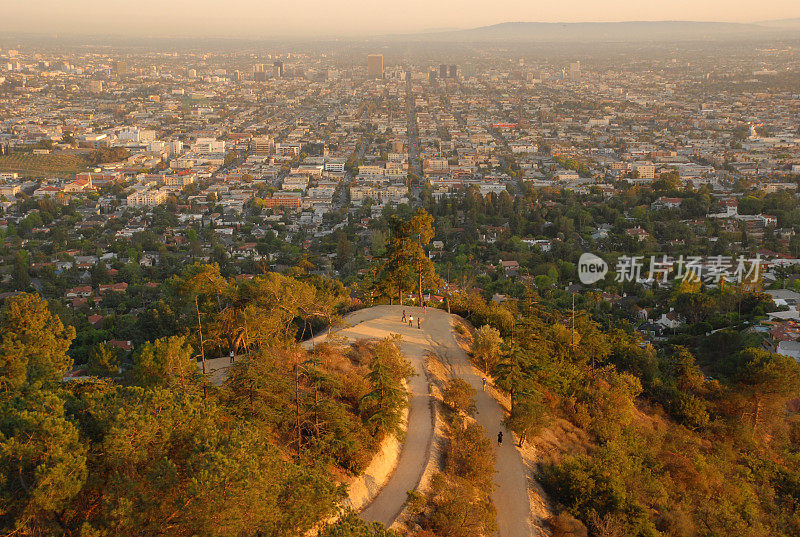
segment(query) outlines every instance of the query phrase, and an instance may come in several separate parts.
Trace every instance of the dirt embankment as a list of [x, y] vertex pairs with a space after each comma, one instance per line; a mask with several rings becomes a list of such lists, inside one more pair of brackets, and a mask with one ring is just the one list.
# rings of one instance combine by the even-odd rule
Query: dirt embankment
[[[402, 438], [391, 434], [383, 440], [372, 460], [362, 475], [358, 476], [347, 484], [348, 490], [347, 498], [343, 502], [343, 507], [359, 511], [373, 500], [391, 477], [397, 467], [399, 458], [403, 445]], [[406, 410], [403, 417], [403, 432], [407, 431], [408, 419], [408, 411]]]

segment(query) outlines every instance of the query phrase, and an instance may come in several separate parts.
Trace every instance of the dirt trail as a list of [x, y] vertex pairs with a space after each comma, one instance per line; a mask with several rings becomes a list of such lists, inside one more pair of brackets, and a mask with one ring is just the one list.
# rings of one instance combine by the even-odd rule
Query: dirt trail
[[[407, 491], [416, 489], [429, 458], [433, 433], [433, 418], [429, 382], [425, 377], [423, 363], [428, 353], [433, 353], [449, 365], [452, 375], [465, 379], [477, 391], [475, 416], [496, 446], [497, 432], [502, 431], [504, 436], [503, 445], [498, 447], [493, 501], [497, 509], [498, 535], [502, 537], [523, 537], [538, 534], [533, 532], [529, 522], [531, 513], [526, 468], [512, 432], [502, 425], [505, 414], [501, 406], [489, 393], [482, 390], [482, 381], [471, 364], [468, 356], [456, 340], [454, 329], [455, 317], [441, 310], [429, 308], [426, 313], [419, 307], [379, 306], [358, 311], [346, 317], [346, 327], [336, 333], [337, 337], [345, 337], [351, 340], [381, 338], [396, 333], [403, 336], [401, 350], [411, 362], [418, 374], [408, 383], [412, 394], [407, 437], [395, 473], [377, 496], [360, 514], [363, 519], [390, 525], [401, 513], [407, 497]], [[401, 322], [403, 310], [415, 318], [413, 326]], [[421, 329], [416, 328], [416, 318], [419, 314], [422, 320]], [[324, 340], [326, 336], [322, 336], [316, 340]]]

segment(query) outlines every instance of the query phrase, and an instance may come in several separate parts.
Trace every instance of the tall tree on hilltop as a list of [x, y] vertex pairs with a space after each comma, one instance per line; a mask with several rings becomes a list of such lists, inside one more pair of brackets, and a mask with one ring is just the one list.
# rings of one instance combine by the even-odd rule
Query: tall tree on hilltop
[[406, 221], [394, 217], [390, 223], [390, 235], [386, 245], [386, 252], [379, 270], [378, 287], [384, 290], [395, 289], [402, 301], [403, 289], [412, 286], [416, 287], [418, 299], [421, 306], [423, 299], [422, 291], [425, 286], [433, 284], [438, 280], [433, 263], [427, 255], [426, 248], [434, 236], [433, 217], [423, 209], [418, 209], [411, 219]]
[[412, 218], [409, 227], [410, 236], [413, 246], [410, 251], [412, 264], [417, 276], [417, 286], [419, 305], [423, 305], [423, 280], [427, 283], [433, 283], [437, 278], [434, 266], [427, 254], [425, 247], [430, 243], [434, 236], [433, 218], [428, 212], [423, 209], [418, 209]]
[[386, 244], [386, 251], [379, 272], [377, 286], [391, 298], [393, 292], [397, 291], [398, 301], [402, 303], [403, 290], [411, 286], [413, 281], [408, 257], [409, 247], [406, 231], [407, 223], [397, 218], [393, 218], [390, 222], [390, 234]]

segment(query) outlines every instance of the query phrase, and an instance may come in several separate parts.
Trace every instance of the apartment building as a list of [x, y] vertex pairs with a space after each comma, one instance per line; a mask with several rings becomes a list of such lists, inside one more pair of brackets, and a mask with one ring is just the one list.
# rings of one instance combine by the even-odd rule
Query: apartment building
[[133, 207], [152, 207], [165, 203], [169, 195], [169, 191], [165, 189], [160, 189], [148, 188], [143, 190], [137, 191], [127, 196], [127, 205]]

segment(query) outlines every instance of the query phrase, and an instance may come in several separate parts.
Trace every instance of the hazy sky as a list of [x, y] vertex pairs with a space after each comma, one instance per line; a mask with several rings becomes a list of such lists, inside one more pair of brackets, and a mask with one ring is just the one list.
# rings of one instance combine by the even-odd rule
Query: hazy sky
[[571, 0], [417, 0], [347, 0], [334, 2], [322, 0], [75, 0], [0, 0], [0, 31], [49, 33], [190, 36], [198, 35], [255, 37], [288, 36], [376, 35], [446, 28], [467, 28], [511, 21], [571, 22], [585, 21], [662, 20], [697, 20], [743, 22], [796, 17], [800, 17], [800, 0]]

